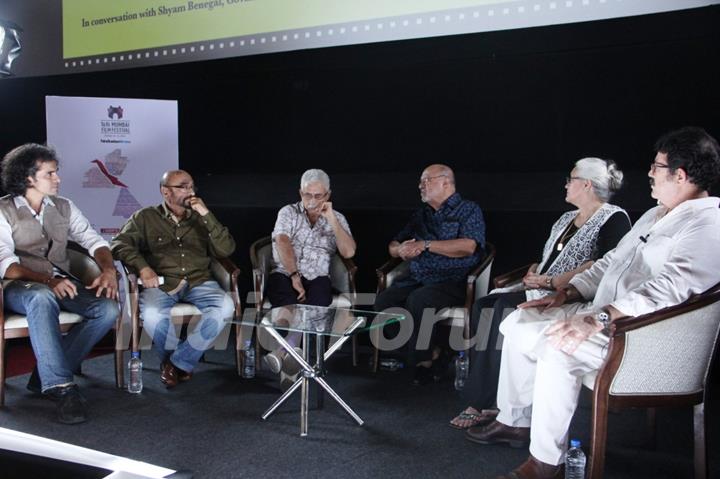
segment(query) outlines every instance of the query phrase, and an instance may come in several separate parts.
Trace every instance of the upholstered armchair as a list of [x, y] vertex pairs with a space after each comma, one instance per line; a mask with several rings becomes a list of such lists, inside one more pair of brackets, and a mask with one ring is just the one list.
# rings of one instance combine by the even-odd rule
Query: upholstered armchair
[[[5, 369], [5, 350], [6, 340], [29, 337], [27, 317], [23, 315], [4, 311], [2, 288], [0, 284], [0, 406], [4, 405]], [[69, 244], [67, 252], [70, 262], [70, 273], [86, 285], [90, 285], [95, 278], [102, 272], [99, 266], [86, 250], [75, 244]], [[122, 349], [122, 318], [120, 314], [115, 327], [115, 372], [116, 386], [121, 389], [124, 385]], [[61, 311], [59, 317], [59, 326], [62, 332], [67, 332], [75, 324], [82, 322], [85, 318], [83, 316], [65, 311]]]
[[[234, 318], [241, 319], [242, 309], [238, 291], [238, 277], [241, 271], [229, 258], [213, 258], [210, 265], [211, 274], [213, 278], [227, 294], [231, 296], [234, 307]], [[139, 293], [142, 287], [138, 282], [137, 273], [123, 264], [127, 280], [127, 289], [129, 296], [129, 302], [132, 332], [132, 342], [131, 347], [132, 351], [140, 351], [141, 330], [143, 323], [139, 308]], [[179, 302], [173, 306], [170, 312], [173, 324], [189, 325], [194, 319], [202, 315], [197, 307], [189, 303]], [[239, 324], [235, 324], [236, 342], [236, 364], [238, 375], [242, 373], [242, 339], [241, 328]]]
[[[464, 340], [469, 341], [470, 335], [470, 314], [473, 303], [479, 298], [487, 295], [492, 265], [496, 252], [494, 245], [486, 241], [485, 250], [485, 256], [478, 266], [471, 271], [466, 280], [466, 296], [463, 307], [448, 308], [443, 312], [444, 323], [453, 327], [462, 327]], [[376, 270], [377, 278], [377, 295], [389, 287], [396, 281], [409, 276], [409, 263], [398, 258], [392, 258]], [[373, 359], [373, 371], [377, 371], [379, 351], [375, 347]]]
[[592, 435], [588, 468], [588, 478], [599, 479], [603, 477], [607, 432], [608, 410], [629, 407], [694, 406], [694, 449], [695, 479], [710, 477], [708, 472], [705, 406], [708, 393], [708, 377], [713, 358], [716, 353], [720, 326], [720, 283], [706, 292], [691, 298], [682, 304], [637, 317], [621, 319], [612, 323], [608, 353], [604, 366], [597, 372], [584, 377], [582, 383], [593, 390]]
[[[336, 253], [332, 259], [330, 267], [330, 279], [333, 291], [333, 300], [330, 307], [352, 308], [355, 303], [356, 295], [355, 274], [358, 268], [351, 259], [346, 259]], [[271, 271], [272, 259], [272, 238], [268, 236], [259, 239], [250, 246], [250, 258], [253, 271], [253, 298], [257, 311], [271, 308], [271, 304], [265, 296], [265, 283]], [[352, 339], [353, 351], [353, 364], [357, 364], [357, 348], [355, 335]], [[259, 344], [256, 340], [256, 359], [259, 367], [260, 355]]]

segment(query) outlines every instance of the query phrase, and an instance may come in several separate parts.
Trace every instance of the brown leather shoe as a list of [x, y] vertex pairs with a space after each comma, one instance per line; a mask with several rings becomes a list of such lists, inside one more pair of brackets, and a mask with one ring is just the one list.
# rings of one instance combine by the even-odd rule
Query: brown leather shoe
[[160, 368], [160, 378], [163, 384], [169, 389], [177, 386], [178, 382], [178, 370], [169, 359], [162, 362]]
[[530, 432], [530, 428], [524, 427], [513, 427], [507, 426], [497, 421], [495, 421], [484, 427], [473, 427], [468, 429], [466, 433], [466, 438], [470, 441], [485, 445], [505, 443], [514, 448], [520, 448], [526, 446], [529, 442]]
[[564, 476], [564, 464], [556, 465], [547, 464], [540, 461], [531, 455], [524, 463], [514, 470], [506, 475], [496, 477], [496, 479], [562, 479]]
[[179, 382], [185, 382], [189, 381], [192, 377], [193, 373], [191, 372], [187, 372], [183, 370], [176, 367], [177, 375]]

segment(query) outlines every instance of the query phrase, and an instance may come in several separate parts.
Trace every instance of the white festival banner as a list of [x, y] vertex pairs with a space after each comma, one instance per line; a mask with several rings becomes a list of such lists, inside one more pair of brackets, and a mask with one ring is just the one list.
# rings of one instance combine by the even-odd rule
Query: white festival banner
[[178, 168], [178, 117], [176, 101], [162, 100], [46, 96], [47, 143], [56, 149], [60, 159], [60, 195], [71, 199], [88, 219], [94, 228], [107, 239], [111, 239], [134, 212], [142, 207], [161, 203], [159, 180], [164, 171]]

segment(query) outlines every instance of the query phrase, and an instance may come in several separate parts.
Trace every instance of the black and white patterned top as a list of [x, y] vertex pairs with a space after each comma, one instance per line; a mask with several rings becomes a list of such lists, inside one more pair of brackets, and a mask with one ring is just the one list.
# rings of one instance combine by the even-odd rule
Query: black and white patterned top
[[[550, 276], [556, 276], [574, 270], [586, 262], [597, 258], [614, 247], [617, 242], [630, 228], [630, 220], [625, 210], [617, 206], [605, 203], [582, 225], [557, 255], [553, 254], [558, 240], [578, 214], [579, 210], [570, 211], [563, 214], [554, 224], [544, 247], [542, 259], [538, 266], [537, 271]], [[612, 218], [618, 218], [618, 223], [623, 228], [612, 228], [619, 230], [617, 234], [612, 235], [614, 239], [605, 251], [599, 251], [599, 239], [604, 226]], [[554, 292], [549, 290], [535, 289], [526, 291], [526, 295], [529, 300], [541, 298]]]

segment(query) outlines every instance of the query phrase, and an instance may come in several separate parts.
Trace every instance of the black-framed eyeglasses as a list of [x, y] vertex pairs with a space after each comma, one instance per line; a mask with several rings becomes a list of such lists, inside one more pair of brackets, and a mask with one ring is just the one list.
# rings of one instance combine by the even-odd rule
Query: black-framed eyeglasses
[[574, 176], [570, 176], [565, 178], [565, 184], [568, 185], [574, 180], [585, 180], [585, 178]]
[[427, 185], [431, 180], [442, 177], [447, 177], [446, 173], [441, 175], [438, 175], [429, 177], [425, 177], [421, 178], [420, 177], [419, 184], [423, 185]]
[[196, 186], [192, 184], [182, 184], [178, 185], [163, 185], [168, 188], [181, 189], [181, 190], [197, 192], [198, 190]]
[[313, 194], [308, 192], [301, 192], [301, 197], [306, 200], [311, 201], [309, 200], [316, 199], [314, 200], [319, 201], [321, 200], [328, 195], [328, 194], [327, 190], [326, 192]]
[[652, 173], [654, 174], [658, 168], [666, 169], [670, 169], [671, 168], [670, 166], [666, 164], [662, 164], [652, 160], [650, 168]]

